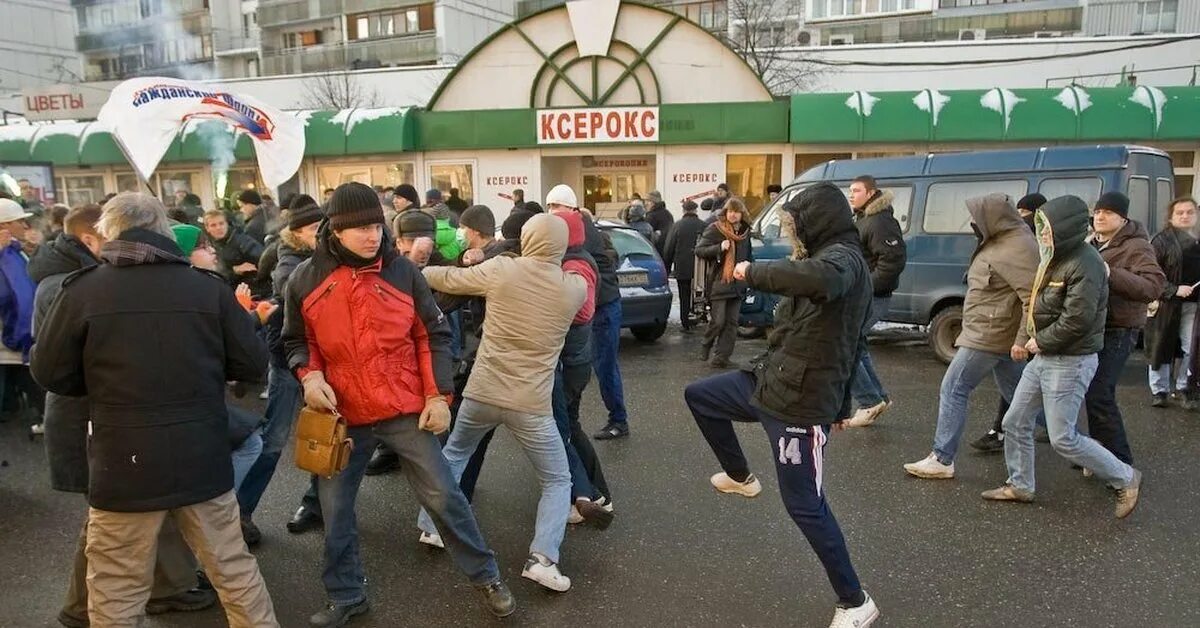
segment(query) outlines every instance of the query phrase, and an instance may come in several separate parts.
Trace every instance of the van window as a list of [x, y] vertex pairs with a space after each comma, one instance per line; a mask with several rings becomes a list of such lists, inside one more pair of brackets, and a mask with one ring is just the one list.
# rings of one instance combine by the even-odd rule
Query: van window
[[1089, 208], [1093, 207], [1100, 196], [1102, 191], [1102, 180], [1097, 177], [1077, 177], [1073, 178], [1049, 178], [1042, 181], [1040, 185], [1039, 191], [1047, 200], [1066, 195], [1073, 195], [1086, 202]]
[[1147, 225], [1150, 208], [1150, 182], [1148, 178], [1144, 177], [1131, 177], [1128, 186], [1128, 197], [1130, 201], [1128, 218], [1136, 221], [1143, 225]]
[[968, 199], [994, 193], [1008, 194], [1014, 204], [1028, 191], [1028, 182], [1024, 180], [992, 180], [988, 181], [973, 181], [933, 183], [929, 186], [923, 224], [925, 233], [953, 234], [958, 233], [971, 234], [970, 217], [965, 204]]
[[780, 214], [782, 205], [796, 195], [804, 188], [800, 187], [784, 190], [767, 209], [762, 220], [759, 224], [759, 231], [765, 239], [775, 239], [780, 237]]
[[1173, 181], [1169, 179], [1160, 178], [1156, 180], [1156, 197], [1155, 201], [1157, 208], [1164, 213], [1160, 215], [1166, 216], [1167, 205], [1174, 197], [1172, 182]]
[[910, 220], [910, 212], [912, 203], [913, 189], [911, 186], [898, 186], [894, 187], [883, 188], [893, 193], [894, 197], [892, 205], [894, 210], [894, 215], [904, 233], [908, 232]]
[[[789, 190], [785, 190], [768, 209], [759, 225], [759, 229], [765, 239], [774, 239], [780, 237], [780, 212], [784, 203], [806, 188], [798, 187]], [[903, 232], [907, 232], [909, 224], [909, 218], [912, 202], [913, 190], [911, 186], [884, 187], [883, 189], [893, 192], [893, 208], [895, 217], [899, 223]], [[844, 187], [840, 190], [848, 197], [849, 187]]]

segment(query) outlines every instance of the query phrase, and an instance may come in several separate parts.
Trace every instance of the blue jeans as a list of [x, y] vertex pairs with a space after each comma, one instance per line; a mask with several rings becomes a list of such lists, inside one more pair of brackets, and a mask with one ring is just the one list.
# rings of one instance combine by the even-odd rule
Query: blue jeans
[[858, 407], [863, 408], [875, 406], [884, 401], [887, 395], [877, 375], [868, 349], [867, 334], [872, 328], [889, 309], [890, 296], [886, 297], [874, 297], [868, 317], [859, 340], [859, 359], [851, 379], [851, 394]]
[[607, 304], [597, 306], [592, 323], [592, 338], [593, 364], [601, 396], [609, 413], [609, 421], [617, 423], [627, 423], [627, 416], [618, 357], [622, 319], [621, 300], [617, 299]]
[[498, 568], [493, 553], [486, 545], [469, 504], [459, 488], [442, 454], [437, 436], [418, 429], [416, 415], [403, 415], [397, 418], [366, 426], [351, 426], [347, 434], [355, 441], [348, 467], [332, 478], [317, 477], [318, 492], [326, 527], [323, 581], [329, 600], [338, 606], [358, 603], [366, 598], [364, 567], [360, 555], [355, 504], [366, 466], [379, 439], [400, 456], [405, 476], [421, 505], [431, 510], [448, 552], [458, 568], [477, 587], [499, 580]]
[[[1181, 304], [1180, 324], [1177, 334], [1179, 341], [1182, 356], [1176, 369], [1174, 390], [1181, 393], [1187, 390], [1187, 383], [1191, 361], [1191, 344], [1197, 307], [1197, 303], [1191, 302], [1185, 302]], [[1172, 361], [1155, 368], [1151, 365], [1149, 369], [1149, 384], [1152, 394], [1166, 394], [1172, 391], [1170, 376], [1173, 365]]]
[[1093, 471], [1098, 478], [1118, 489], [1127, 488], [1132, 481], [1133, 468], [1119, 460], [1095, 440], [1078, 432], [1076, 424], [1086, 391], [1097, 369], [1098, 355], [1068, 356], [1039, 354], [1026, 366], [1013, 398], [1012, 404], [1004, 419], [1005, 453], [1010, 483], [1015, 487], [1033, 493], [1035, 489], [1035, 469], [1033, 427], [1038, 411], [1044, 411], [1052, 448], [1070, 462]]
[[[564, 446], [552, 416], [538, 416], [505, 409], [466, 398], [460, 408], [454, 429], [442, 452], [456, 482], [484, 434], [499, 424], [505, 425], [521, 446], [534, 467], [542, 489], [537, 514], [535, 534], [529, 552], [541, 554], [554, 563], [559, 561], [559, 549], [564, 537], [571, 504], [571, 478]], [[418, 527], [423, 531], [432, 533], [437, 531], [427, 511], [423, 508], [418, 517]]]
[[265, 413], [266, 422], [262, 429], [262, 454], [250, 469], [237, 495], [243, 518], [251, 518], [272, 478], [300, 408], [302, 393], [300, 384], [288, 369], [271, 364], [268, 373], [268, 401]]
[[694, 382], [685, 389], [685, 400], [699, 428], [725, 471], [731, 475], [745, 476], [750, 470], [733, 427], [733, 422], [760, 422], [770, 442], [780, 491], [785, 508], [824, 567], [830, 584], [842, 602], [855, 603], [862, 590], [839, 525], [828, 505], [823, 484], [824, 461], [823, 456], [829, 425], [804, 427], [785, 423], [750, 404], [756, 384], [755, 374], [742, 371], [731, 371]]
[[1026, 363], [1012, 360], [1009, 355], [988, 352], [966, 347], [959, 347], [942, 380], [939, 402], [939, 411], [933, 450], [940, 463], [948, 465], [954, 461], [968, 417], [968, 403], [970, 395], [989, 373], [993, 375], [1003, 399], [1010, 403]]
[[239, 447], [232, 452], [232, 461], [234, 473], [234, 483], [233, 490], [237, 492], [243, 484], [247, 474], [259, 459], [264, 447], [264, 443], [260, 428], [256, 429]]

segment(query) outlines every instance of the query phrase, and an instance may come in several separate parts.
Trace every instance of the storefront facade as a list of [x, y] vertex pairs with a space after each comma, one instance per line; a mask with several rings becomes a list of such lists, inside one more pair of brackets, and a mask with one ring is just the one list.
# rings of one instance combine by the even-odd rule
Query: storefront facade
[[[610, 217], [632, 197], [659, 190], [673, 212], [686, 199], [702, 200], [723, 181], [754, 210], [764, 205], [767, 185], [787, 182], [812, 165], [831, 159], [1072, 143], [1137, 143], [1170, 150], [1176, 166], [1176, 192], [1199, 193], [1196, 167], [1200, 138], [1200, 87], [1066, 88], [799, 94], [776, 100], [745, 62], [705, 30], [669, 11], [615, 0], [579, 0], [538, 13], [504, 27], [466, 56], [442, 82], [426, 108], [384, 108], [294, 113], [306, 120], [307, 155], [296, 178], [278, 192], [303, 191], [319, 198], [322, 190], [351, 180], [386, 187], [408, 182], [420, 190], [457, 188], [467, 202], [488, 204], [502, 220], [512, 205], [512, 190], [523, 189], [527, 200], [540, 200], [549, 188], [562, 182], [574, 187], [583, 205]], [[54, 164], [60, 198], [73, 205], [100, 199], [106, 193], [138, 188], [138, 183], [110, 136], [91, 123], [0, 128], [0, 162], [48, 162]], [[243, 137], [215, 143], [233, 145], [233, 165], [226, 174], [214, 169], [212, 133], [197, 133], [189, 125], [168, 152], [150, 186], [170, 204], [175, 190], [195, 192], [210, 206], [221, 194], [216, 187], [223, 180], [225, 197], [245, 187], [259, 187], [250, 142]]]

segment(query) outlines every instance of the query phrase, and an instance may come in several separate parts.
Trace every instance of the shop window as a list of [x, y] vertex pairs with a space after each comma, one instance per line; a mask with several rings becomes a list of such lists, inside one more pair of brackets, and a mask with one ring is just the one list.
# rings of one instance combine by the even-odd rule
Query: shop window
[[265, 186], [258, 174], [258, 170], [251, 168], [240, 168], [228, 170], [225, 190], [216, 190], [216, 196], [219, 198], [226, 198], [235, 199], [238, 194], [245, 190], [265, 190]]
[[764, 206], [767, 199], [766, 189], [769, 184], [781, 184], [782, 154], [747, 154], [745, 155], [728, 155], [726, 166], [726, 182], [729, 186], [732, 195], [742, 198], [750, 214], [749, 218], [755, 217]]
[[406, 183], [416, 186], [415, 164], [411, 162], [387, 163], [376, 163], [335, 164], [319, 166], [318, 171], [318, 186], [321, 191], [331, 188], [335, 188], [344, 183], [357, 182], [372, 186], [391, 187]]
[[[146, 191], [139, 181], [136, 175], [130, 174], [116, 174], [117, 192], [142, 192]], [[154, 185], [154, 178], [152, 177], [150, 183], [152, 188]]]
[[201, 189], [199, 172], [192, 171], [188, 172], [176, 172], [162, 173], [157, 175], [160, 198], [166, 207], [173, 208], [176, 203], [175, 191], [183, 191], [189, 193], [197, 193]]
[[76, 207], [93, 203], [101, 203], [105, 197], [104, 181], [103, 176], [94, 175], [86, 176], [65, 176], [60, 179], [59, 187], [63, 192], [63, 202], [72, 207]]
[[[1073, 195], [1085, 201], [1089, 208], [1094, 206], [1102, 192], [1102, 179], [1095, 177], [1078, 177], [1074, 178], [1049, 178], [1042, 181], [1039, 187], [1039, 192], [1048, 199], [1066, 195]], [[1014, 203], [1020, 198], [1012, 198]]]
[[923, 224], [925, 233], [938, 234], [972, 234], [970, 226], [971, 219], [965, 203], [968, 199], [994, 193], [1003, 193], [1014, 199], [1019, 199], [1027, 193], [1028, 183], [1025, 179], [935, 183], [930, 185], [928, 190]]
[[851, 153], [813, 153], [809, 154], [795, 154], [795, 167], [794, 171], [797, 176], [818, 165], [831, 160], [838, 160], [851, 159]]
[[474, 194], [474, 164], [470, 162], [463, 162], [459, 163], [441, 163], [429, 164], [430, 187], [442, 191], [444, 198], [448, 198], [450, 188], [458, 188], [459, 196], [469, 204], [473, 204]]

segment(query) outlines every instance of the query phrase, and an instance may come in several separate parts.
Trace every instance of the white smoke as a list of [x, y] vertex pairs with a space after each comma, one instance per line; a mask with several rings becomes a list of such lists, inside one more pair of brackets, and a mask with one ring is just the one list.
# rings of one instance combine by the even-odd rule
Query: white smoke
[[192, 128], [190, 132], [196, 134], [207, 149], [209, 155], [216, 196], [221, 199], [225, 196], [228, 178], [228, 172], [237, 160], [234, 151], [236, 144], [236, 136], [227, 125], [221, 122], [209, 120], [190, 123]]

